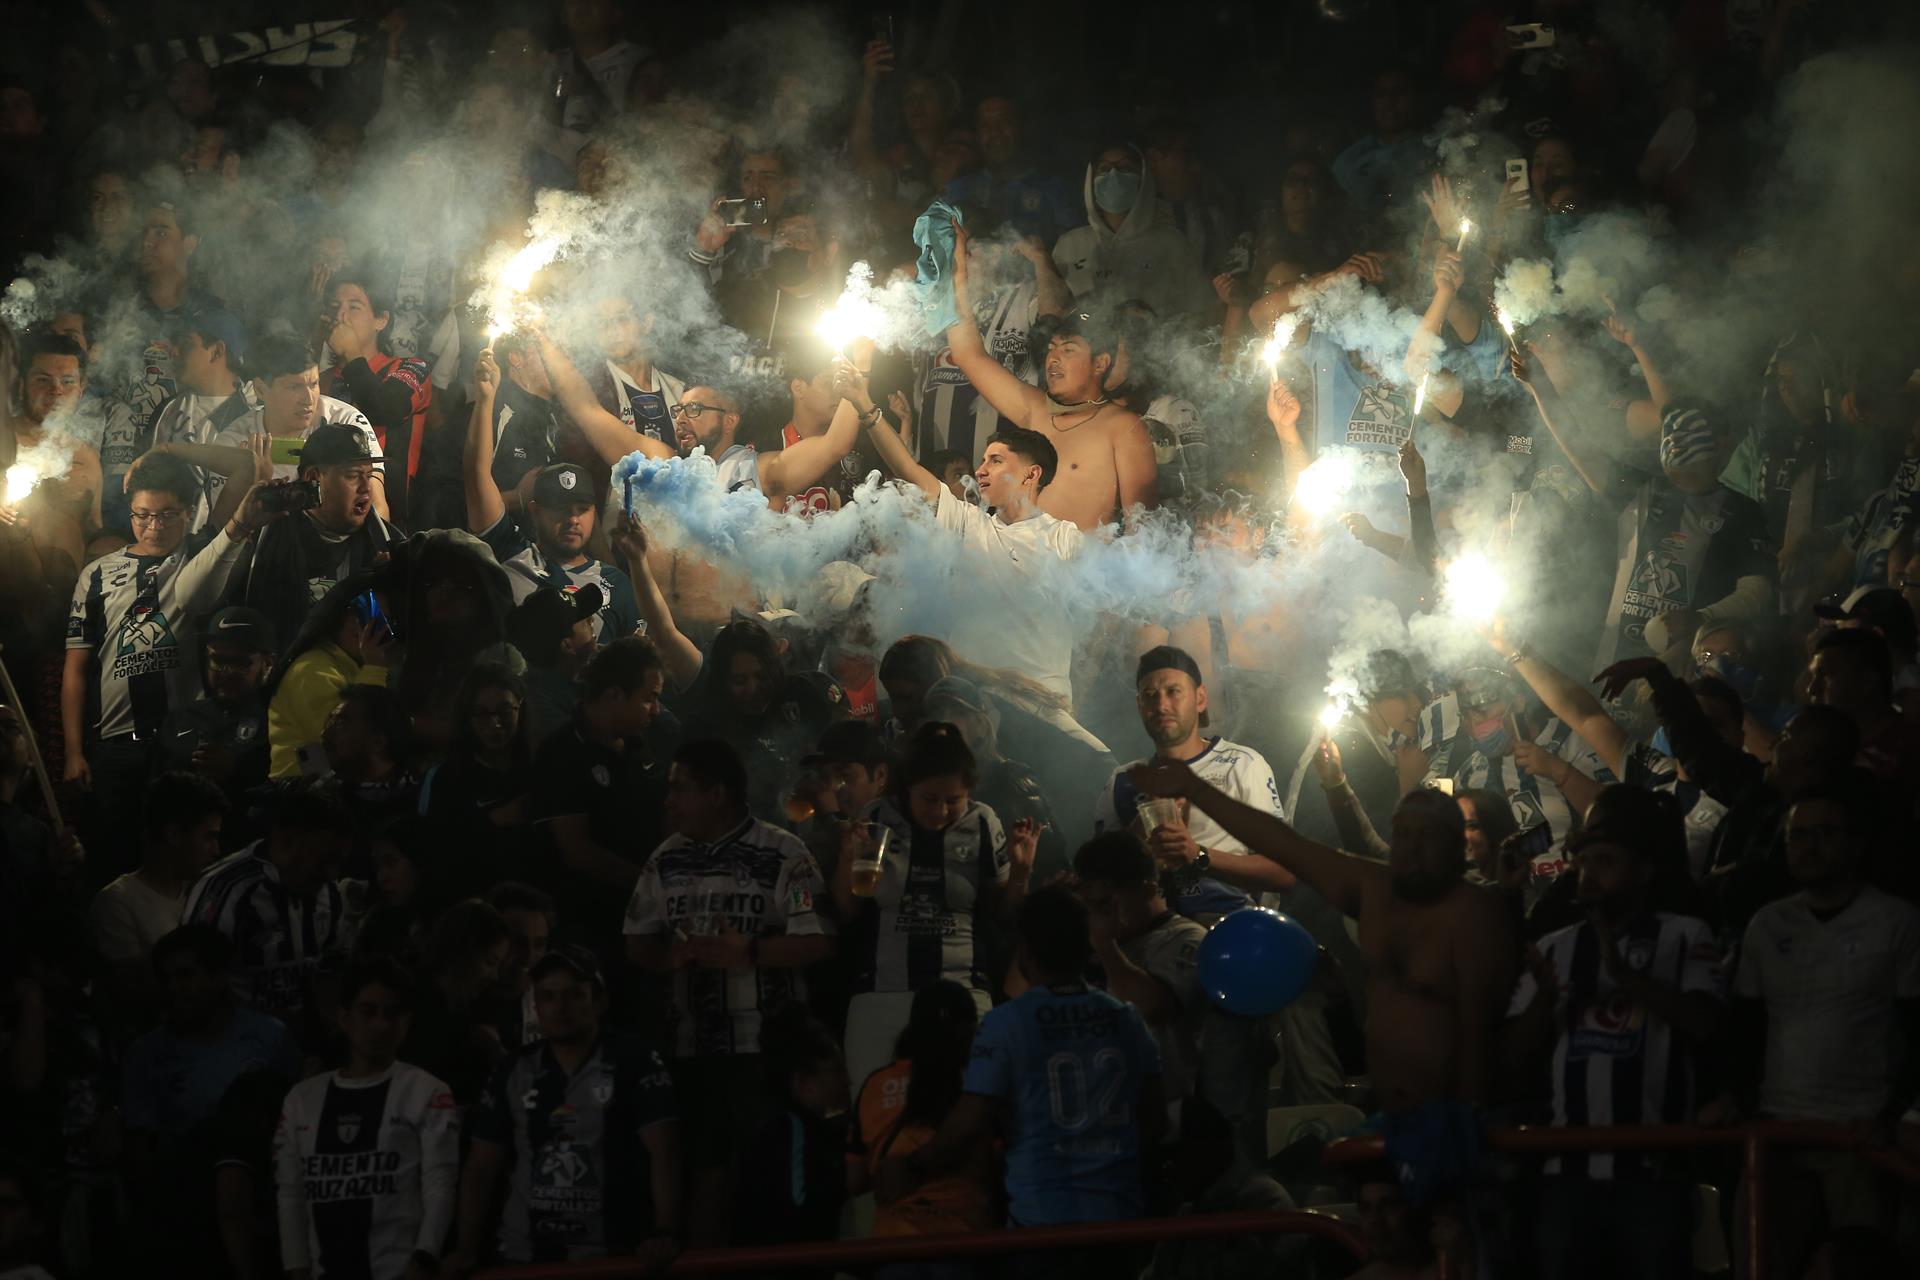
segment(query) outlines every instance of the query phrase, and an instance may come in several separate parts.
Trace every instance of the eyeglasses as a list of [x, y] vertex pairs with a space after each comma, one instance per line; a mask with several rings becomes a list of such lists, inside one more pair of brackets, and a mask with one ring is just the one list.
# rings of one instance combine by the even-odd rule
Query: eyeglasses
[[168, 509], [156, 512], [133, 511], [130, 516], [131, 524], [136, 528], [155, 526], [168, 526], [184, 520], [186, 512], [176, 509]]
[[724, 407], [693, 402], [687, 402], [671, 406], [670, 417], [677, 420], [683, 417], [691, 421], [708, 412], [724, 414], [730, 411]]

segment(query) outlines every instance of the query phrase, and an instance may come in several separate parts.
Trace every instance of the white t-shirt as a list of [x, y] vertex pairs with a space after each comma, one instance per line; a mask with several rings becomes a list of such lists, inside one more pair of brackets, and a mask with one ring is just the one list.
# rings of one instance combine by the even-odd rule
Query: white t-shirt
[[[322, 395], [313, 421], [307, 429], [306, 436], [325, 423], [342, 424], [357, 427], [363, 434], [375, 459], [373, 464], [375, 472], [385, 472], [383, 463], [377, 460], [381, 452], [378, 441], [369, 421], [360, 410], [345, 402]], [[249, 411], [219, 434], [212, 443], [244, 449], [253, 436], [267, 434], [264, 424], [264, 408]], [[298, 479], [298, 463], [276, 462], [273, 469], [274, 480]]]
[[103, 958], [110, 960], [144, 960], [160, 937], [179, 926], [185, 896], [184, 889], [168, 896], [154, 890], [133, 872], [120, 876], [101, 889], [92, 900], [89, 911], [90, 922], [96, 947]]
[[757, 453], [751, 445], [736, 443], [718, 458], [714, 459], [723, 491], [729, 493], [739, 489], [761, 487]]
[[[1196, 775], [1226, 795], [1256, 809], [1286, 819], [1272, 768], [1258, 751], [1217, 737], [1198, 755], [1185, 762]], [[1095, 813], [1095, 832], [1128, 829], [1137, 816], [1140, 797], [1130, 781], [1129, 770], [1148, 761], [1138, 759], [1115, 770], [1101, 793]], [[1220, 827], [1208, 814], [1196, 807], [1189, 810], [1187, 826], [1197, 844], [1207, 849], [1239, 854], [1249, 853], [1246, 845]]]
[[1783, 1119], [1852, 1122], [1872, 1117], [1886, 1106], [1898, 1033], [1895, 1002], [1920, 997], [1920, 909], [1869, 886], [1836, 916], [1822, 922], [1799, 893], [1769, 904], [1754, 915], [1745, 933], [1734, 983], [1735, 995], [1765, 1002], [1767, 1030], [1760, 1106], [1769, 1114]]
[[943, 485], [939, 491], [935, 511], [938, 524], [957, 533], [970, 556], [968, 567], [980, 570], [975, 582], [986, 591], [980, 607], [967, 611], [955, 624], [949, 640], [956, 651], [973, 661], [1026, 675], [1051, 692], [1071, 700], [1070, 668], [1076, 629], [1049, 587], [1050, 574], [1081, 551], [1085, 535], [1076, 525], [1041, 512], [1011, 524], [958, 499]]

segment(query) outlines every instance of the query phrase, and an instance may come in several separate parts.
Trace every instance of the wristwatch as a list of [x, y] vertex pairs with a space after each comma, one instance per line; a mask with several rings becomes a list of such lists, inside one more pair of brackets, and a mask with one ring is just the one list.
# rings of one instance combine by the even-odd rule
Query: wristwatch
[[1209, 851], [1202, 847], [1191, 865], [1194, 870], [1201, 873], [1210, 872], [1212, 864]]

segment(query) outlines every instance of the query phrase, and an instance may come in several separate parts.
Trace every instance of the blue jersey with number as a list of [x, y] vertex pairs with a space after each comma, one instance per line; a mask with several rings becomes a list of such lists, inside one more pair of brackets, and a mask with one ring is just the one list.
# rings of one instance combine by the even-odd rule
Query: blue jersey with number
[[1158, 1050], [1138, 1010], [1100, 990], [1037, 988], [989, 1012], [981, 1022], [964, 1080], [964, 1091], [1001, 1100], [1006, 1108], [1007, 1178], [1011, 1222], [1023, 1226], [1123, 1219], [1138, 1216], [1143, 1209], [1142, 1166], [1135, 1112], [1146, 1079], [1161, 1072]]

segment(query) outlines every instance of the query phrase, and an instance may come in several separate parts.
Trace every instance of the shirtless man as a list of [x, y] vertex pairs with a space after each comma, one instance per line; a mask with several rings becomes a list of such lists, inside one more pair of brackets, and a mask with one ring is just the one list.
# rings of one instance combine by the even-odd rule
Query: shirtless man
[[1052, 326], [1044, 363], [1045, 389], [1030, 386], [1005, 369], [985, 347], [974, 321], [968, 286], [969, 235], [957, 225], [954, 264], [955, 309], [960, 320], [948, 330], [947, 339], [954, 363], [1004, 419], [1045, 436], [1059, 456], [1058, 477], [1041, 495], [1040, 510], [1090, 532], [1137, 507], [1158, 505], [1156, 457], [1148, 432], [1138, 416], [1106, 400], [1103, 381], [1115, 362], [1111, 341], [1101, 339], [1086, 312], [1071, 310]]
[[71, 416], [86, 388], [86, 350], [70, 337], [48, 332], [27, 342], [21, 356], [24, 414], [13, 421], [14, 456], [18, 464], [41, 467], [45, 472], [25, 491], [0, 497], [0, 521], [11, 523], [26, 517], [32, 541], [43, 552], [58, 551], [69, 557], [73, 571], [87, 562], [87, 540], [101, 529], [102, 469], [97, 451], [71, 434]]
[[1389, 859], [1384, 865], [1308, 841], [1276, 816], [1228, 797], [1180, 763], [1136, 767], [1131, 776], [1141, 793], [1184, 798], [1251, 851], [1283, 866], [1359, 923], [1359, 944], [1367, 962], [1366, 1048], [1377, 1104], [1385, 1111], [1404, 1111], [1438, 1099], [1484, 1103], [1488, 1095], [1495, 1041], [1516, 976], [1518, 945], [1508, 913], [1496, 891], [1464, 883], [1465, 829], [1458, 806], [1447, 795], [1422, 789], [1404, 796], [1394, 814]]

